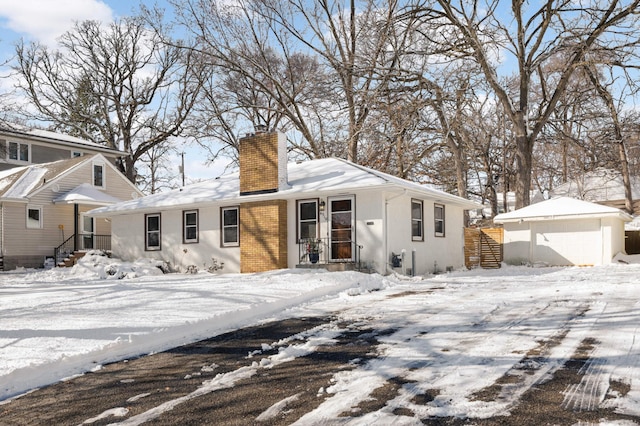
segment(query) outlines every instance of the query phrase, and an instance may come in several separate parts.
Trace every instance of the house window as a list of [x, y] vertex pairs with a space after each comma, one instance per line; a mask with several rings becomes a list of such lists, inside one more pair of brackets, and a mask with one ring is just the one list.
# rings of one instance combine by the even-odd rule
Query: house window
[[298, 202], [297, 214], [298, 218], [298, 227], [297, 231], [299, 240], [314, 239], [318, 238], [318, 200], [302, 200]]
[[26, 225], [27, 228], [38, 229], [42, 228], [42, 207], [27, 206]]
[[420, 200], [411, 200], [411, 233], [413, 241], [424, 241], [424, 231], [423, 208], [423, 202]]
[[93, 164], [93, 185], [97, 187], [104, 188], [104, 172], [105, 168], [104, 164]]
[[74, 158], [83, 156], [83, 153], [79, 151], [72, 151], [71, 154], [71, 158]]
[[438, 204], [434, 204], [434, 219], [435, 237], [445, 237], [445, 206]]
[[159, 212], [155, 214], [145, 214], [145, 250], [149, 251], [160, 250], [161, 248], [161, 216]]
[[221, 209], [222, 223], [222, 246], [226, 247], [229, 246], [239, 246], [239, 207], [225, 207]]
[[183, 211], [183, 243], [198, 243], [198, 210], [191, 210], [189, 211]]
[[8, 150], [7, 154], [9, 160], [12, 160], [25, 162], [29, 162], [30, 147], [29, 144], [14, 142], [9, 142]]

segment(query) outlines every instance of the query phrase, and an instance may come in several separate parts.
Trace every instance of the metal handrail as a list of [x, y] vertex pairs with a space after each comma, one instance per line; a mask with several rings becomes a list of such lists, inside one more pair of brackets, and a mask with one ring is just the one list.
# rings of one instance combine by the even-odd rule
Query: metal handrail
[[[342, 260], [336, 259], [331, 259], [331, 250], [329, 238], [314, 238], [310, 239], [300, 239], [298, 243], [300, 264], [326, 264], [332, 262], [338, 263], [343, 262], [347, 263], [350, 262], [356, 263], [360, 270], [360, 253], [362, 246], [357, 244], [353, 241], [347, 241], [351, 244], [352, 258]], [[317, 253], [316, 259], [314, 259], [313, 253]]]
[[[54, 258], [57, 265], [70, 255], [78, 247], [79, 250], [98, 250], [111, 251], [111, 235], [89, 234], [73, 234], [57, 247], [54, 250]], [[90, 239], [90, 247], [87, 247], [85, 237]], [[76, 238], [79, 237], [78, 243], [76, 246]]]
[[75, 233], [68, 238], [64, 242], [54, 249], [54, 259], [56, 265], [63, 261], [67, 257], [73, 252], [75, 244]]

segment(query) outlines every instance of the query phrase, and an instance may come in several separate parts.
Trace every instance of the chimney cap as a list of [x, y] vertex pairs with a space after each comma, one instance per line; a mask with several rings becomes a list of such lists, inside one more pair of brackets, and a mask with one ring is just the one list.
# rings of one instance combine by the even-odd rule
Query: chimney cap
[[267, 126], [264, 124], [258, 124], [254, 126], [255, 133], [257, 134], [261, 134], [266, 132], [267, 130]]

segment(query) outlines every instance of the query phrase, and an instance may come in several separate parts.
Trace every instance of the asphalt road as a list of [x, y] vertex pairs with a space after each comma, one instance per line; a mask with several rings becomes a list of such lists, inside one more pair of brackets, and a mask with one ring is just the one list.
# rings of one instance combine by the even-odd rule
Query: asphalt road
[[[162, 405], [171, 404], [171, 408], [143, 424], [152, 425], [289, 425], [324, 401], [328, 395], [318, 391], [329, 386], [333, 375], [341, 370], [353, 368], [376, 356], [377, 335], [393, 331], [374, 331], [342, 324], [343, 333], [334, 345], [319, 347], [309, 354], [275, 366], [211, 392], [196, 393], [203, 383], [221, 373], [237, 371], [260, 359], [247, 357], [256, 350], [269, 355], [269, 349], [262, 346], [265, 341], [275, 342], [335, 320], [333, 317], [289, 319], [239, 330], [165, 352], [107, 365], [100, 370], [37, 390], [0, 406], [0, 425], [103, 425], [125, 421]], [[578, 411], [563, 403], [563, 393], [570, 384], [580, 382], [580, 372], [586, 361], [590, 343], [586, 340], [570, 360], [547, 381], [527, 391], [509, 416], [484, 419], [429, 418], [421, 420], [426, 425], [557, 425], [598, 424], [598, 419], [629, 420], [633, 424], [639, 420], [602, 410]], [[404, 382], [396, 377], [374, 392], [370, 400], [361, 403], [349, 416], [378, 410], [395, 397]], [[255, 420], [270, 407], [288, 398], [286, 409], [276, 410], [276, 414], [259, 422]], [[496, 398], [503, 383], [496, 383], [495, 388], [489, 388], [475, 397], [481, 400]], [[418, 403], [428, 403], [435, 395], [420, 395]], [[108, 410], [127, 410], [124, 416], [112, 416], [118, 412]], [[526, 355], [535, 362], [536, 352]], [[412, 416], [411, 412], [401, 412], [395, 414]]]

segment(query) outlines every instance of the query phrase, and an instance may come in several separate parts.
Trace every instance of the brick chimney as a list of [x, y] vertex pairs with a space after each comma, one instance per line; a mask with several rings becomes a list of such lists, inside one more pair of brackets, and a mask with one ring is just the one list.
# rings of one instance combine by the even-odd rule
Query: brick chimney
[[287, 179], [287, 163], [286, 136], [278, 131], [266, 132], [264, 126], [256, 126], [255, 133], [240, 139], [239, 159], [240, 171], [240, 195], [247, 195], [278, 192], [289, 187]]
[[[287, 267], [288, 258], [287, 237], [287, 201], [271, 198], [267, 200], [240, 203], [240, 262], [241, 272], [260, 272]], [[276, 193], [281, 190], [289, 188], [287, 177], [287, 156], [285, 135], [279, 132], [266, 132], [264, 128], [256, 127], [255, 133], [241, 139], [239, 152], [240, 174], [240, 195]]]

